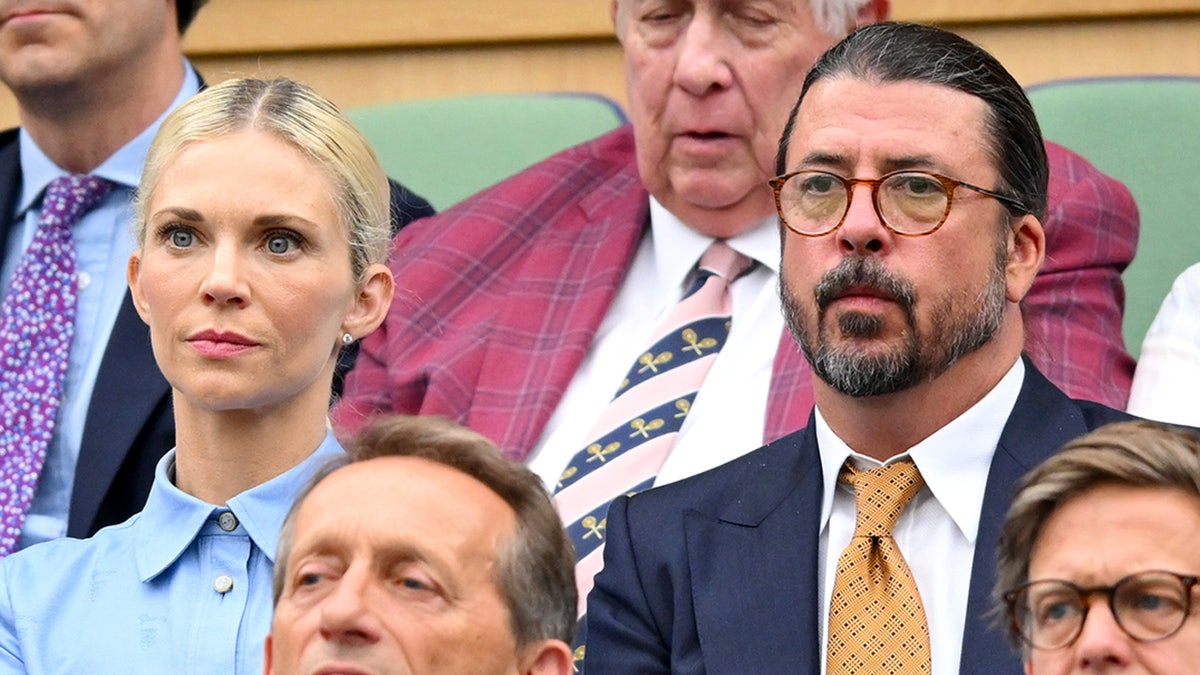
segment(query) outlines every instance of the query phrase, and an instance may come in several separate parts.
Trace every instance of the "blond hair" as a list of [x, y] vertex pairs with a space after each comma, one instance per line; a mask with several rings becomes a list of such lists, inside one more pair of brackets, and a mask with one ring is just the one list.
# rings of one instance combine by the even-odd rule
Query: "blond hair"
[[180, 151], [193, 144], [248, 130], [267, 133], [297, 149], [327, 174], [334, 188], [334, 202], [349, 236], [352, 268], [356, 280], [361, 281], [367, 266], [386, 260], [390, 237], [389, 183], [368, 141], [335, 105], [306, 86], [284, 78], [269, 80], [244, 78], [228, 80], [203, 91], [172, 112], [163, 123], [149, 150], [135, 204], [135, 233], [139, 246], [145, 242], [148, 204], [166, 168]]

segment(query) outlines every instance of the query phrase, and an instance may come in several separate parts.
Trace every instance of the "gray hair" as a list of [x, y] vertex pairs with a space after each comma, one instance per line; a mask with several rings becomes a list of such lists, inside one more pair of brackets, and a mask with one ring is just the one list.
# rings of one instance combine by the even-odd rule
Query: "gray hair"
[[833, 37], [840, 38], [848, 34], [855, 26], [857, 14], [870, 0], [808, 0], [815, 24], [825, 33]]

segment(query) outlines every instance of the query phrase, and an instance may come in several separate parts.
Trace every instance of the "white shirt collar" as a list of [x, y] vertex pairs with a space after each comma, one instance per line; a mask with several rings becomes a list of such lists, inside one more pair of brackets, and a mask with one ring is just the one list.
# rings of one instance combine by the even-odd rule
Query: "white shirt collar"
[[[650, 215], [653, 253], [657, 272], [656, 286], [651, 297], [669, 297], [680, 294], [685, 287], [689, 276], [705, 250], [714, 239], [689, 227], [651, 196], [650, 201]], [[750, 228], [726, 241], [732, 248], [756, 261], [777, 274], [780, 260], [780, 241], [777, 218], [771, 216], [760, 221]]]
[[829, 427], [819, 409], [815, 409], [816, 433], [822, 469], [823, 488], [820, 527], [823, 532], [829, 521], [838, 474], [847, 458], [853, 456], [857, 465], [872, 468], [910, 457], [921, 473], [931, 493], [951, 517], [966, 539], [974, 544], [977, 534], [983, 497], [992, 458], [1000, 437], [1018, 397], [1025, 374], [1024, 363], [1019, 357], [1004, 377], [980, 401], [949, 423], [905, 452], [883, 463], [852, 451]]

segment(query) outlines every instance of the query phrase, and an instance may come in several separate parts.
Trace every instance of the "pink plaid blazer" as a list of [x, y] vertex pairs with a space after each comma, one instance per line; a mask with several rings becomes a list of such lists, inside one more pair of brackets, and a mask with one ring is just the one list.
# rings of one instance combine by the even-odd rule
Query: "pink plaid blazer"
[[[648, 196], [638, 177], [632, 133], [628, 126], [550, 158], [436, 216], [412, 223], [396, 236], [390, 264], [396, 280], [396, 296], [384, 325], [364, 341], [357, 365], [347, 378], [344, 397], [331, 412], [336, 429], [349, 433], [380, 412], [438, 415], [458, 421], [494, 440], [510, 459], [522, 460], [534, 446], [577, 369], [613, 299], [648, 222]], [[1124, 349], [1120, 329], [1124, 295], [1119, 274], [1133, 257], [1137, 234], [1137, 211], [1128, 190], [1068, 150], [1048, 144], [1051, 167], [1050, 210], [1047, 220], [1048, 254], [1045, 267], [1025, 301], [1030, 354], [1039, 368], [1068, 394], [1124, 408], [1134, 363]], [[767, 442], [805, 425], [813, 404], [810, 369], [785, 330], [776, 353], [763, 442]]]

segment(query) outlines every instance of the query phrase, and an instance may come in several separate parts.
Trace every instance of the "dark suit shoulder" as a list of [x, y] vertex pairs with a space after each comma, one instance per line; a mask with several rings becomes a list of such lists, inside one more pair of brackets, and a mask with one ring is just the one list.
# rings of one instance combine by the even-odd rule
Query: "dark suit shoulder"
[[390, 211], [392, 232], [393, 236], [408, 224], [416, 220], [435, 215], [437, 210], [425, 199], [394, 179], [388, 178], [390, 193]]
[[1124, 411], [1112, 408], [1103, 404], [1092, 401], [1072, 399], [1078, 406], [1089, 430], [1095, 429], [1106, 424], [1140, 419]]
[[660, 514], [667, 511], [694, 511], [719, 519], [755, 526], [800, 485], [812, 485], [814, 471], [819, 485], [820, 460], [811, 423], [807, 427], [715, 468], [677, 482], [658, 487], [634, 496], [629, 503], [630, 518], [644, 510]]

